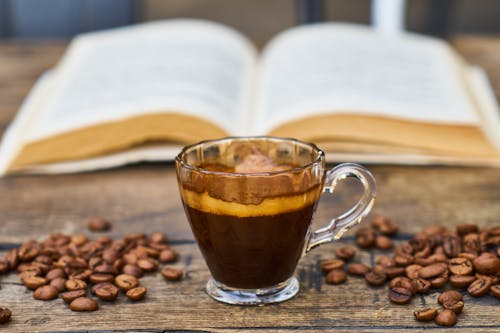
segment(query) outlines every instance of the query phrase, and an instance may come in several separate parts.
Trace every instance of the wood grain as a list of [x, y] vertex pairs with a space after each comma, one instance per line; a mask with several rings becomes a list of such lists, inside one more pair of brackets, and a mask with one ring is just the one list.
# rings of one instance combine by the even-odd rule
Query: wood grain
[[[75, 175], [9, 177], [0, 179], [0, 255], [9, 248], [31, 238], [40, 239], [53, 232], [88, 233], [85, 226], [88, 217], [100, 215], [113, 219], [113, 228], [108, 234], [116, 238], [130, 232], [165, 231], [180, 254], [180, 261], [175, 265], [186, 270], [186, 279], [178, 283], [167, 283], [157, 274], [150, 275], [140, 281], [149, 288], [146, 300], [133, 304], [122, 297], [114, 304], [101, 303], [101, 310], [92, 314], [71, 312], [61, 299], [48, 302], [35, 301], [13, 274], [1, 277], [0, 304], [13, 310], [13, 320], [0, 328], [1, 332], [161, 332], [167, 331], [222, 332], [246, 332], [337, 331], [342, 332], [365, 331], [369, 332], [443, 330], [434, 325], [414, 321], [412, 312], [415, 307], [436, 306], [437, 291], [413, 300], [410, 306], [393, 305], [386, 299], [387, 288], [369, 288], [362, 279], [350, 277], [346, 284], [338, 286], [325, 285], [317, 264], [321, 259], [333, 257], [333, 250], [340, 244], [329, 244], [314, 250], [300, 261], [296, 274], [300, 281], [302, 291], [293, 300], [277, 305], [262, 307], [243, 307], [220, 304], [208, 298], [203, 290], [209, 273], [193, 239], [178, 194], [175, 173], [170, 163], [157, 163]], [[390, 216], [403, 226], [398, 240], [406, 239], [425, 225], [440, 223], [452, 228], [459, 223], [477, 223], [482, 226], [500, 225], [500, 169], [480, 168], [371, 166], [378, 183], [378, 196], [374, 213]], [[0, 123], [5, 126], [13, 117], [26, 92], [38, 75], [55, 63], [65, 44], [59, 43], [25, 44], [11, 42], [0, 46], [0, 68]], [[482, 331], [493, 332], [500, 330], [499, 301], [490, 296], [474, 300], [465, 294], [465, 309], [456, 327], [445, 330], [449, 332]], [[314, 225], [322, 224], [356, 199], [360, 188], [351, 182], [341, 186], [333, 198], [322, 198]], [[468, 60], [482, 64], [492, 76], [500, 74], [500, 64], [480, 63], [494, 58], [470, 50], [484, 49], [459, 42], [460, 49], [466, 49]], [[372, 264], [381, 251], [361, 251], [356, 261]], [[341, 243], [353, 244], [352, 231]], [[499, 83], [494, 81], [495, 89], [499, 92]]]

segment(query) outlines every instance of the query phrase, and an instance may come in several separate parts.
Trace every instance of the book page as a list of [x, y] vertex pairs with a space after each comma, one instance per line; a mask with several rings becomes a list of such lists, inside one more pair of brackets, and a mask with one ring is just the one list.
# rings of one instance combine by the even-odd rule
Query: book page
[[247, 111], [248, 99], [256, 55], [254, 47], [236, 32], [219, 24], [196, 20], [173, 20], [165, 22], [150, 23], [81, 35], [74, 41], [53, 74], [50, 95], [37, 113], [32, 126], [25, 141], [32, 141], [74, 129], [149, 113], [174, 112], [197, 116], [214, 123], [231, 133], [240, 131], [244, 124], [240, 120]]
[[367, 27], [344, 24], [328, 23], [296, 28], [279, 35], [264, 50], [260, 70], [257, 115], [254, 125], [257, 132], [263, 134], [283, 123], [312, 115], [335, 113], [384, 116], [406, 120], [450, 124], [478, 124], [478, 117], [467, 91], [460, 61], [446, 44], [430, 38], [409, 34], [391, 36], [379, 35]]

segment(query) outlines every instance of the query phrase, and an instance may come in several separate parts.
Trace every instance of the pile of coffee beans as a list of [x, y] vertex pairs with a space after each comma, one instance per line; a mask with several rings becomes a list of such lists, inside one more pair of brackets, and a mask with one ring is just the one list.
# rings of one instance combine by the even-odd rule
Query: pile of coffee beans
[[[363, 277], [368, 285], [376, 287], [383, 286], [388, 282], [388, 299], [395, 304], [408, 304], [416, 294], [424, 294], [433, 289], [445, 288], [449, 282], [450, 287], [460, 290], [465, 288], [471, 297], [480, 297], [489, 294], [500, 299], [500, 226], [481, 231], [477, 225], [463, 224], [456, 227], [456, 231], [447, 230], [444, 226], [435, 225], [427, 227], [408, 241], [404, 241], [393, 247], [393, 240], [389, 238], [397, 234], [398, 226], [387, 217], [377, 217], [371, 222], [371, 226], [360, 228], [356, 233], [356, 244], [360, 249], [376, 248], [385, 250], [393, 248], [390, 256], [378, 256], [374, 268], [361, 263], [350, 263], [346, 270], [349, 275]], [[429, 308], [415, 311], [414, 315], [417, 320], [424, 321], [434, 320], [438, 325], [451, 326], [457, 323], [457, 315], [462, 312], [464, 304], [461, 292], [452, 289], [442, 293], [438, 300], [444, 309]], [[345, 264], [355, 257], [357, 249], [349, 246], [344, 246], [334, 251], [337, 258], [322, 261], [321, 270], [326, 274], [325, 281], [330, 284], [339, 284], [346, 281]]]
[[[159, 231], [149, 235], [136, 233], [127, 235], [121, 239], [112, 239], [107, 236], [101, 236], [94, 240], [90, 240], [83, 234], [71, 235], [53, 234], [41, 242], [32, 240], [23, 244], [18, 248], [11, 249], [0, 262], [0, 273], [6, 273], [17, 270], [21, 280], [27, 289], [33, 290], [33, 297], [38, 300], [46, 301], [61, 297], [69, 306], [72, 311], [94, 311], [98, 309], [97, 301], [89, 296], [89, 292], [101, 301], [114, 302], [122, 291], [130, 301], [139, 301], [146, 295], [147, 289], [140, 285], [139, 279], [146, 273], [158, 272], [160, 265], [177, 261], [178, 254], [167, 243], [167, 236]], [[180, 281], [183, 276], [183, 271], [170, 267], [165, 267], [160, 271], [166, 281]], [[100, 218], [94, 218], [88, 222], [89, 229], [97, 231], [109, 230], [110, 226], [107, 220]], [[10, 309], [0, 308], [0, 323], [8, 321], [11, 315]]]

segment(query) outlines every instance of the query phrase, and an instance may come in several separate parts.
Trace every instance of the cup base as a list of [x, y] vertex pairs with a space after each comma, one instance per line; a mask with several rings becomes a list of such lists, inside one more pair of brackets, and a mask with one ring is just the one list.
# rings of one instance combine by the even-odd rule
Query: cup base
[[279, 284], [272, 287], [259, 289], [240, 289], [232, 288], [218, 282], [212, 278], [207, 282], [206, 289], [209, 296], [220, 302], [237, 305], [263, 305], [281, 302], [288, 300], [295, 296], [299, 290], [299, 281], [294, 277], [293, 277]]

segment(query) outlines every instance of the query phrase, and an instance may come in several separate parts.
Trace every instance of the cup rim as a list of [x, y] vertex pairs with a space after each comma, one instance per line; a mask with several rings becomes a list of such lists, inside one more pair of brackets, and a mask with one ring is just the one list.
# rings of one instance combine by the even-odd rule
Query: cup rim
[[[314, 143], [302, 141], [297, 139], [288, 137], [268, 136], [263, 135], [261, 136], [231, 136], [214, 139], [203, 140], [199, 142], [185, 146], [177, 155], [175, 158], [176, 163], [180, 164], [181, 167], [204, 174], [223, 175], [241, 177], [263, 176], [285, 174], [293, 171], [304, 170], [321, 161], [325, 155], [324, 151], [319, 148]], [[243, 173], [207, 170], [190, 164], [183, 160], [182, 157], [188, 150], [196, 146], [208, 143], [212, 143], [230, 140], [253, 140], [267, 139], [289, 141], [291, 141], [311, 147], [315, 151], [317, 152], [317, 157], [312, 161], [306, 164], [296, 167], [284, 170], [265, 172], [261, 172]]]

